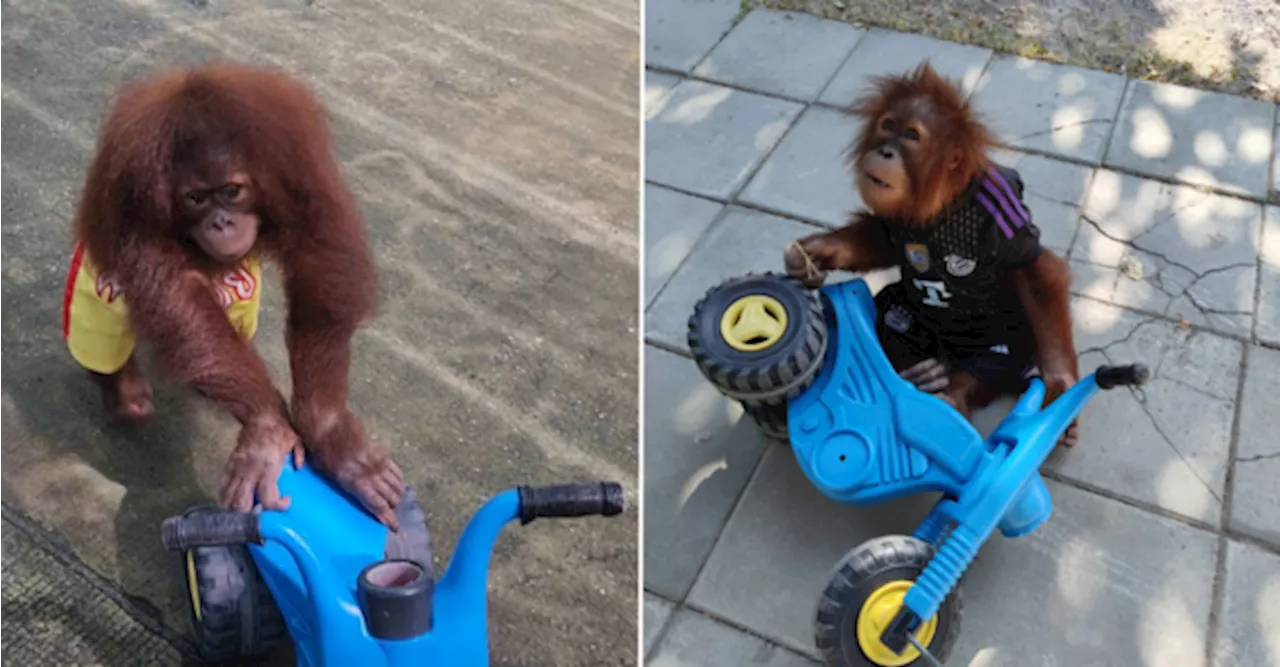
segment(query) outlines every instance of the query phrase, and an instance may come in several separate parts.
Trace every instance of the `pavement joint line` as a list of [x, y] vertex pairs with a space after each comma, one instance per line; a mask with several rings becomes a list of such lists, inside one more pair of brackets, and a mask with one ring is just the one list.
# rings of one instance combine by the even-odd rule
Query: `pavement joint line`
[[185, 658], [199, 661], [195, 647], [188, 638], [166, 624], [155, 614], [145, 609], [136, 602], [136, 597], [130, 594], [113, 581], [102, 575], [81, 561], [77, 555], [51, 535], [49, 531], [8, 500], [0, 502], [0, 514], [36, 546], [115, 604], [131, 619], [172, 647]]
[[711, 610], [691, 602], [684, 602], [681, 607], [704, 616], [729, 627], [739, 632], [778, 648], [812, 663], [821, 664], [815, 656], [777, 639], [768, 636], [735, 620], [723, 616]]
[[733, 20], [731, 24], [716, 40], [698, 59], [690, 65], [687, 73], [681, 72], [682, 75], [688, 76], [709, 57], [712, 52], [733, 32], [747, 15], [754, 11], [755, 7], [751, 7], [747, 12], [738, 14]]
[[674, 354], [692, 360], [693, 358], [691, 354], [688, 350], [673, 346], [663, 341], [652, 339], [646, 337], [646, 344], [657, 349]]
[[720, 526], [715, 539], [706, 557], [702, 559], [697, 571], [693, 577], [688, 589], [684, 593], [684, 604], [689, 607], [688, 597], [692, 592], [705, 570], [707, 564], [721, 541], [730, 521], [740, 508], [751, 485], [762, 473], [762, 464], [774, 443], [770, 440], [760, 451], [753, 465], [751, 473], [737, 494], [729, 510]]
[[738, 207], [764, 213], [825, 230], [833, 230], [838, 228], [823, 222], [805, 217], [795, 213], [773, 208], [768, 206], [744, 201], [737, 201], [722, 199], [688, 190], [678, 186], [670, 185], [657, 181], [647, 180], [645, 184], [657, 186], [679, 193], [732, 207]]
[[[1248, 361], [1254, 352], [1246, 348], [1242, 353], [1239, 365], [1239, 374], [1230, 440], [1228, 444], [1228, 463], [1225, 476], [1221, 515], [1221, 523], [1224, 528], [1231, 524], [1233, 509], [1233, 497], [1244, 397]], [[1213, 584], [1211, 590], [1210, 610], [1206, 635], [1206, 664], [1211, 666], [1217, 637], [1221, 631], [1222, 606], [1226, 583], [1226, 563], [1227, 541], [1225, 533], [1218, 538]], [[1263, 228], [1260, 232], [1259, 247], [1261, 249], [1261, 235], [1266, 227], [1264, 218]], [[1255, 280], [1255, 295], [1259, 289], [1260, 280]], [[1255, 313], [1257, 303], [1255, 298]]]
[[994, 62], [996, 54], [994, 50], [987, 47], [981, 47], [988, 51], [987, 57], [982, 66], [972, 90], [964, 93], [963, 98], [966, 102], [971, 103], [973, 96], [977, 91], [978, 84], [982, 82], [990, 70], [991, 64]]
[[1103, 144], [1103, 150], [1097, 162], [1101, 165], [1106, 164], [1110, 155], [1110, 148], [1115, 135], [1116, 128], [1120, 120], [1120, 116], [1124, 108], [1127, 96], [1130, 94], [1131, 85], [1130, 84], [1131, 79], [1126, 74], [1124, 81], [1118, 103], [1115, 111], [1112, 117], [1110, 126], [1108, 129], [1106, 138]]
[[[1199, 191], [1252, 203], [1267, 204], [1272, 200], [1267, 192], [1259, 194], [1215, 187], [1210, 185], [1184, 182], [1171, 177], [1143, 172], [1132, 168], [1107, 164], [1104, 157], [1109, 151], [1110, 137], [1114, 132], [1123, 104], [1123, 93], [1122, 104], [1118, 107], [1115, 120], [1113, 120], [1103, 158], [1093, 160], [1058, 154], [1042, 149], [1013, 145], [995, 139], [993, 147], [1048, 158], [1077, 165], [1107, 170], [1164, 184], [1191, 188]], [[719, 82], [657, 65], [646, 65], [646, 70], [675, 76], [683, 81], [685, 79], [732, 89], [737, 91], [771, 98], [792, 103], [803, 104], [806, 108], [814, 106], [837, 111], [848, 111], [843, 107], [818, 101], [806, 102], [800, 99], [754, 89], [740, 85]], [[1125, 87], [1122, 91], [1127, 91], [1131, 77], [1126, 77]], [[1275, 152], [1274, 145], [1269, 152], [1274, 163]], [[984, 75], [991, 59], [983, 71]]]
[[788, 96], [774, 92], [761, 90], [740, 84], [721, 81], [690, 73], [686, 73], [659, 65], [647, 65], [646, 69], [654, 72], [676, 76], [681, 79], [701, 83], [727, 88], [736, 91], [801, 105], [808, 107], [812, 104], [803, 99]]
[[642, 660], [647, 662], [649, 658], [663, 642], [670, 627], [673, 619], [677, 611], [685, 608], [684, 600], [673, 600], [659, 593], [650, 590], [646, 587], [643, 592], [647, 595], [651, 595], [673, 606], [671, 610], [661, 624], [648, 649], [643, 651]]
[[734, 630], [795, 655], [811, 662], [816, 662], [812, 656], [764, 635], [752, 628], [731, 619], [726, 618], [714, 612], [683, 600], [675, 600], [655, 591], [645, 589], [645, 593], [653, 596], [672, 605], [672, 610], [662, 625], [659, 635], [655, 635], [653, 643], [649, 650], [644, 657], [646, 661], [662, 642], [670, 628], [673, 619], [678, 611], [687, 610], [727, 626]]
[[[1074, 227], [1070, 240], [1062, 256], [1063, 260], [1068, 263], [1068, 271], [1070, 271], [1069, 263], [1072, 259], [1073, 252], [1084, 223], [1082, 210], [1084, 207], [1084, 203], [1075, 206]], [[1081, 202], [1087, 202], [1089, 196], [1097, 177], [1098, 169], [1090, 169], [1090, 173], [1086, 180], [1084, 195]]]
[[856, 40], [853, 45], [840, 62], [831, 72], [824, 82], [813, 95], [811, 99], [805, 101], [806, 107], [811, 107], [816, 106], [823, 93], [827, 90], [843, 68], [863, 44], [866, 38], [871, 34], [871, 30], [866, 27], [857, 28], [859, 33]]
[[759, 173], [799, 124], [800, 120], [809, 109], [810, 105], [804, 104], [791, 120], [770, 148], [761, 157], [757, 164], [752, 168], [739, 186], [730, 194], [730, 200], [734, 203], [739, 203], [742, 195]]
[[1215, 536], [1222, 536], [1223, 528], [1214, 526], [1210, 522], [1183, 515], [1144, 501], [1121, 495], [1112, 490], [1062, 473], [1053, 469], [1042, 468], [1039, 473], [1047, 479], [1127, 506], [1167, 520], [1173, 521]]
[[[710, 237], [710, 231], [718, 227], [731, 212], [732, 204], [727, 202], [718, 202], [725, 204], [694, 242], [685, 255], [677, 264], [651, 297], [646, 296], [644, 307], [645, 313], [654, 304], [667, 289], [673, 276], [686, 266], [697, 250], [701, 249], [704, 243]], [[682, 194], [693, 194], [674, 188], [667, 188]]]

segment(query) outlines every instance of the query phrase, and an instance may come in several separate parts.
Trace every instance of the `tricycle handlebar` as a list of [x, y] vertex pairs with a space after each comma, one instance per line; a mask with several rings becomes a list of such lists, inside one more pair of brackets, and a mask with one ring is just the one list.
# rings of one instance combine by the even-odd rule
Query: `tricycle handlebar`
[[526, 524], [540, 517], [578, 517], [594, 515], [611, 516], [621, 513], [626, 505], [621, 484], [610, 482], [600, 482], [590, 484], [560, 485], [534, 488], [528, 487], [519, 487], [521, 524]]
[[1095, 379], [1099, 388], [1106, 390], [1123, 385], [1136, 386], [1145, 384], [1149, 378], [1150, 372], [1147, 366], [1139, 363], [1121, 366], [1100, 366], [1095, 372]]
[[258, 515], [254, 513], [244, 513], [220, 511], [171, 517], [164, 520], [162, 524], [162, 541], [168, 550], [183, 550], [201, 546], [212, 546], [232, 544], [261, 543], [262, 538], [259, 532]]

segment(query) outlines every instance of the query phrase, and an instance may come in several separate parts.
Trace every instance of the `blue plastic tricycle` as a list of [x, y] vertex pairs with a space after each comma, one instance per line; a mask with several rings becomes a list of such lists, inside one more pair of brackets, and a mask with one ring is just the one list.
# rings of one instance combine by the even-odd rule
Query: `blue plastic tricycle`
[[923, 392], [898, 376], [881, 347], [876, 332], [876, 307], [869, 287], [861, 278], [808, 291], [798, 281], [772, 273], [731, 279], [708, 291], [689, 319], [688, 344], [701, 371], [723, 394], [739, 400], [756, 423], [776, 439], [789, 440], [801, 470], [826, 496], [845, 504], [866, 505], [924, 492], [940, 492], [941, 498], [913, 535], [874, 538], [849, 552], [835, 570], [817, 605], [814, 643], [831, 665], [891, 667], [943, 663], [958, 635], [961, 611], [957, 583], [981, 547], [997, 528], [1008, 539], [1028, 534], [1049, 517], [1053, 504], [1039, 470], [1064, 431], [1098, 390], [1145, 383], [1149, 372], [1143, 365], [1098, 367], [1043, 410], [1044, 384], [1035, 377], [1005, 419], [986, 440], [961, 414], [938, 397]]
[[615, 516], [624, 509], [624, 494], [618, 483], [608, 483], [508, 489], [487, 500], [466, 526], [445, 575], [436, 584], [425, 517], [410, 488], [397, 508], [400, 530], [394, 534], [308, 463], [296, 470], [287, 463], [278, 481], [281, 494], [293, 496], [291, 506], [285, 511], [238, 513], [202, 507], [163, 521], [163, 542], [168, 549], [183, 551], [194, 628], [201, 656], [210, 661], [241, 660], [267, 651], [278, 643], [292, 637], [299, 666], [488, 666], [486, 579], [492, 548], [505, 525], [518, 518], [524, 525], [539, 517]]

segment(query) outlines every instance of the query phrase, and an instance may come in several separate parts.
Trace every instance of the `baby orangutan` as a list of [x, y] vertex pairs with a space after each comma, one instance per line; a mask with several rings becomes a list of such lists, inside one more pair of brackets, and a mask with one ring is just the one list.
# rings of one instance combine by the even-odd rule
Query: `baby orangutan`
[[[789, 273], [816, 288], [831, 270], [859, 272], [898, 266], [903, 277], [877, 294], [877, 332], [888, 358], [901, 375], [926, 392], [937, 393], [966, 416], [1003, 393], [1020, 393], [1037, 367], [1046, 387], [1046, 405], [1076, 382], [1078, 371], [1069, 306], [1069, 274], [1065, 261], [1040, 245], [1039, 233], [1023, 200], [1023, 183], [1017, 171], [995, 164], [986, 156], [992, 140], [955, 85], [939, 76], [927, 62], [908, 75], [877, 79], [874, 91], [856, 103], [852, 111], [865, 122], [849, 156], [857, 188], [869, 211], [856, 211], [847, 227], [805, 237], [790, 244], [783, 255]], [[1064, 434], [1061, 444], [1072, 447], [1077, 440], [1078, 420]]]
[[[154, 416], [151, 388], [135, 359], [135, 343], [148, 343], [162, 369], [218, 404], [242, 425], [218, 494], [224, 507], [248, 512], [256, 499], [265, 509], [284, 509], [291, 500], [280, 495], [276, 482], [287, 457], [298, 466], [305, 450], [324, 471], [391, 529], [399, 527], [395, 511], [405, 490], [401, 471], [383, 448], [372, 442], [347, 400], [352, 336], [373, 312], [378, 279], [361, 216], [335, 162], [326, 118], [317, 100], [299, 82], [276, 70], [231, 63], [164, 71], [124, 86], [109, 109], [73, 224], [76, 240], [69, 271], [63, 309], [63, 333], [71, 354], [99, 388], [109, 420], [139, 425]], [[286, 403], [251, 343], [257, 328], [264, 261], [279, 267], [288, 303], [286, 337], [294, 391]]]

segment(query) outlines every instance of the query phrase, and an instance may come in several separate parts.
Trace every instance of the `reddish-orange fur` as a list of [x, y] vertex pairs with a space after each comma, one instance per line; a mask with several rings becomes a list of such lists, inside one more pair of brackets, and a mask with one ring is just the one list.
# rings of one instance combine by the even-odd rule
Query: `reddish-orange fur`
[[870, 91], [854, 102], [849, 111], [865, 122], [850, 150], [850, 158], [855, 161], [876, 146], [876, 120], [889, 113], [902, 117], [914, 117], [935, 130], [929, 137], [928, 150], [906, 154], [906, 163], [912, 178], [914, 199], [912, 207], [894, 216], [904, 222], [922, 224], [931, 220], [966, 188], [975, 176], [989, 166], [988, 151], [992, 144], [990, 133], [955, 86], [937, 73], [927, 61], [909, 75], [875, 77]]
[[[909, 74], [875, 78], [872, 90], [852, 104], [851, 112], [863, 120], [862, 128], [850, 148], [849, 159], [857, 185], [863, 159], [883, 144], [880, 124], [886, 116], [902, 123], [918, 123], [928, 131], [919, 141], [901, 142], [900, 156], [910, 187], [901, 191], [887, 210], [857, 211], [850, 216], [850, 223], [841, 229], [801, 238], [784, 255], [789, 273], [803, 278], [810, 287], [820, 283], [828, 270], [865, 271], [896, 266], [901, 259], [891, 253], [875, 230], [881, 216], [906, 225], [930, 225], [990, 164], [988, 153], [993, 144], [991, 134], [955, 85], [937, 74], [927, 61]], [[1010, 281], [1028, 315], [1037, 342], [1037, 360], [1047, 388], [1046, 403], [1056, 398], [1078, 379], [1077, 357], [1074, 348], [1069, 302], [1069, 269], [1064, 261], [1046, 248], [1036, 261], [1011, 273]], [[994, 400], [996, 393], [966, 372], [952, 372], [944, 397], [965, 414]], [[1063, 438], [1067, 445], [1075, 444], [1077, 424], [1073, 424]]]
[[[394, 469], [347, 408], [351, 338], [376, 307], [377, 278], [361, 216], [333, 157], [330, 134], [322, 107], [305, 87], [280, 71], [237, 64], [219, 64], [167, 71], [121, 88], [107, 115], [75, 219], [75, 234], [100, 269], [117, 275], [128, 297], [131, 324], [141, 340], [150, 343], [162, 368], [220, 404], [246, 426], [277, 417], [293, 425], [307, 448], [343, 485], [358, 493], [374, 511], [386, 511], [360, 485], [380, 487], [368, 471]], [[251, 344], [239, 337], [206, 285], [217, 263], [180, 238], [184, 220], [174, 206], [177, 185], [218, 154], [232, 155], [252, 180], [261, 227], [253, 252], [280, 266], [289, 306], [287, 336], [293, 383], [292, 404], [286, 406]]]

